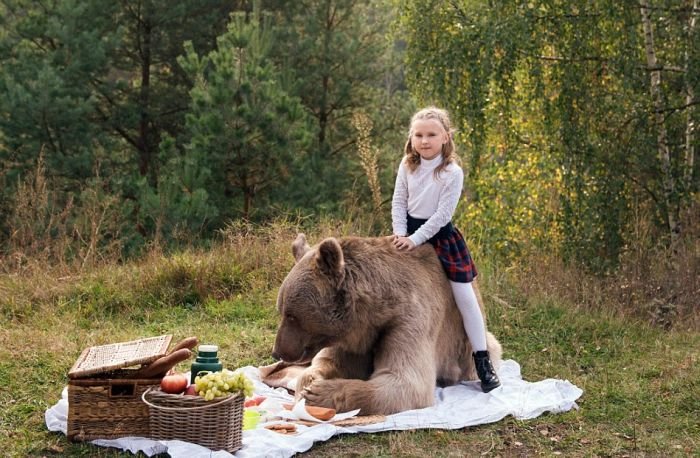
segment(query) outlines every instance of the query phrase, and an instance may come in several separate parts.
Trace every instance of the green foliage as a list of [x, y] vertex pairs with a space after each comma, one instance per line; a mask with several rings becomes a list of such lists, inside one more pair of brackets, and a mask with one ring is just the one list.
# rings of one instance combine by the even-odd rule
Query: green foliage
[[[359, 159], [354, 152], [355, 133], [350, 124], [351, 115], [359, 110], [367, 114], [373, 123], [372, 143], [377, 146], [378, 178], [385, 190], [390, 187], [398, 158], [409, 101], [403, 82], [399, 49], [385, 36], [392, 13], [386, 3], [337, 1], [262, 2], [269, 13], [261, 13], [258, 3], [190, 0], [175, 3], [150, 0], [137, 4], [54, 0], [40, 4], [19, 0], [6, 0], [0, 6], [0, 232], [4, 255], [10, 252], [11, 221], [18, 189], [42, 155], [54, 212], [70, 207], [81, 216], [83, 202], [75, 198], [87, 187], [100, 185], [102, 197], [119, 202], [114, 224], [124, 256], [137, 255], [146, 244], [175, 245], [210, 236], [233, 218], [274, 218], [281, 212], [330, 213], [365, 200], [366, 195], [355, 195], [358, 181], [366, 179]], [[65, 226], [77, 225], [71, 212]]]
[[[5, 0], [0, 7], [0, 233], [3, 254], [51, 252], [50, 258], [72, 262], [101, 256], [106, 248], [131, 257], [148, 245], [167, 246], [208, 239], [235, 218], [272, 219], [282, 213], [311, 215], [385, 213], [411, 110], [418, 104], [439, 103], [450, 110], [458, 129], [456, 138], [465, 165], [467, 201], [456, 218], [470, 241], [491, 255], [515, 259], [545, 246], [598, 272], [613, 269], [631, 248], [639, 207], [655, 227], [653, 239], [676, 246], [677, 233], [686, 234], [689, 206], [698, 189], [697, 95], [700, 91], [700, 25], [689, 3], [660, 2], [647, 11], [659, 68], [648, 68], [640, 4], [599, 0], [581, 5], [552, 0], [526, 2], [417, 0], [406, 2], [327, 0], [240, 2], [190, 0], [173, 3], [151, 0], [140, 4], [54, 0], [40, 4], [19, 0]], [[40, 157], [45, 167], [47, 200], [37, 200], [33, 207], [21, 196]], [[360, 138], [351, 123], [352, 115], [362, 112], [372, 124], [371, 135]], [[375, 164], [367, 168], [357, 150], [371, 142]], [[651, 97], [651, 76], [660, 72], [659, 97]], [[371, 224], [380, 233], [386, 222], [377, 220]], [[365, 186], [371, 169], [372, 189]]]
[[257, 201], [264, 202], [271, 198], [290, 174], [290, 164], [295, 154], [303, 154], [308, 138], [303, 109], [298, 99], [287, 93], [281, 84], [279, 74], [269, 59], [269, 51], [273, 43], [272, 28], [266, 16], [247, 19], [244, 14], [234, 14], [226, 33], [218, 38], [218, 49], [202, 57], [198, 56], [191, 43], [186, 43], [186, 54], [179, 62], [195, 82], [191, 93], [192, 103], [187, 119], [183, 152], [168, 164], [171, 180], [180, 180], [185, 190], [213, 207], [211, 216], [219, 215], [218, 225], [230, 218], [237, 216], [250, 217]]
[[91, 176], [94, 164], [95, 148], [105, 137], [100, 128], [92, 122], [97, 102], [91, 89], [92, 80], [105, 77], [108, 70], [108, 53], [115, 47], [115, 37], [110, 28], [108, 16], [113, 9], [113, 2], [102, 1], [88, 2], [61, 1], [48, 3], [45, 7], [21, 0], [4, 1], [5, 13], [0, 20], [0, 28], [5, 31], [0, 46], [0, 95], [0, 129], [1, 133], [0, 156], [8, 185], [2, 192], [12, 193], [20, 176], [34, 167], [37, 157], [42, 153], [51, 176], [61, 177], [63, 186], [73, 191], [80, 179]]
[[139, 181], [140, 197], [142, 219], [151, 231], [157, 234], [165, 234], [168, 238], [180, 241], [189, 237], [193, 234], [203, 234], [205, 230], [219, 215], [219, 210], [210, 200], [207, 188], [211, 180], [211, 170], [206, 160], [206, 150], [189, 150], [189, 154], [181, 154], [174, 139], [167, 135], [160, 144], [160, 155], [163, 164], [156, 189], [152, 188], [144, 178]]
[[[42, 155], [53, 205], [60, 211], [71, 206], [79, 219], [84, 209], [76, 196], [98, 181], [102, 197], [122, 201], [112, 225], [119, 228], [113, 235], [119, 237], [125, 254], [131, 254], [143, 245], [142, 235], [148, 235], [135, 204], [141, 194], [149, 194], [156, 181], [159, 167], [156, 149], [163, 132], [180, 133], [190, 82], [176, 63], [184, 39], [192, 39], [205, 51], [211, 49], [216, 35], [224, 28], [231, 3], [191, 0], [176, 3], [149, 1], [139, 6], [102, 1], [78, 2], [70, 0], [51, 1], [42, 3], [8, 0], [2, 4], [0, 18], [0, 163], [0, 240], [7, 242], [13, 229], [8, 225], [18, 187]], [[65, 222], [69, 226], [83, 224], [70, 214]]]
[[[175, 2], [147, 0], [138, 4], [116, 3], [114, 14], [109, 18], [119, 39], [119, 45], [109, 56], [110, 77], [94, 81], [94, 93], [99, 102], [99, 116], [101, 126], [125, 149], [128, 160], [122, 172], [128, 176], [130, 185], [140, 177], [146, 177], [149, 185], [155, 188], [159, 175], [158, 147], [165, 134], [177, 137], [183, 128], [192, 81], [180, 67], [177, 59], [181, 55], [184, 41], [191, 41], [204, 53], [214, 48], [216, 37], [225, 30], [228, 14], [236, 3], [219, 0], [186, 0]], [[134, 189], [125, 189], [126, 194]]]
[[[393, 14], [386, 2], [377, 2], [345, 0], [304, 0], [297, 2], [270, 2], [270, 9], [278, 14], [280, 26], [280, 41], [274, 52], [275, 59], [284, 70], [293, 92], [300, 97], [306, 110], [312, 118], [314, 138], [308, 157], [299, 156], [300, 163], [286, 190], [286, 203], [293, 207], [314, 211], [337, 211], [345, 201], [355, 198], [357, 180], [366, 180], [359, 158], [354, 153], [356, 146], [355, 130], [352, 126], [352, 114], [361, 110], [373, 121], [376, 143], [383, 145], [396, 160], [386, 161], [393, 176], [403, 142], [401, 132], [404, 127], [410, 95], [406, 93], [394, 43], [387, 38], [387, 29]], [[393, 177], [385, 176], [384, 187], [389, 188], [393, 183]]]
[[[545, 242], [570, 259], [581, 261], [598, 270], [614, 266], [625, 249], [631, 216], [636, 202], [647, 201], [655, 207], [654, 219], [661, 233], [676, 233], [670, 222], [690, 203], [691, 190], [698, 188], [697, 170], [688, 170], [689, 158], [699, 139], [686, 131], [698, 118], [687, 96], [697, 92], [697, 73], [691, 70], [696, 63], [698, 27], [691, 27], [691, 9], [660, 7], [652, 10], [651, 21], [657, 37], [655, 50], [665, 67], [683, 70], [663, 71], [661, 89], [665, 102], [663, 127], [668, 132], [671, 167], [665, 171], [658, 140], [661, 126], [654, 124], [654, 105], [650, 93], [639, 5], [602, 0], [582, 5], [545, 0], [523, 3], [505, 2], [416, 0], [401, 8], [400, 29], [407, 42], [407, 79], [422, 103], [436, 102], [450, 109], [463, 130], [459, 138], [469, 154], [468, 196], [471, 206], [463, 217], [485, 245], [510, 248], [500, 253], [509, 256], [534, 241], [525, 232], [538, 228], [534, 235], [535, 246]], [[522, 219], [528, 208], [537, 216]]]

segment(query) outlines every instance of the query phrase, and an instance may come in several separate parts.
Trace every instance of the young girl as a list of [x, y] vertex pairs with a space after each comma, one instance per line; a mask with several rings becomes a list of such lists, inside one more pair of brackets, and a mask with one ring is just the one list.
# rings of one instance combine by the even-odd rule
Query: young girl
[[392, 203], [393, 245], [400, 250], [409, 250], [427, 241], [433, 245], [449, 279], [455, 299], [462, 316], [464, 326], [472, 348], [476, 368], [483, 392], [488, 392], [501, 385], [493, 368], [487, 349], [485, 323], [471, 283], [477, 275], [476, 267], [470, 255], [461, 233], [450, 222], [459, 201], [463, 185], [463, 172], [457, 161], [448, 112], [432, 106], [416, 112], [411, 121], [408, 140], [404, 149], [405, 155], [399, 166]]

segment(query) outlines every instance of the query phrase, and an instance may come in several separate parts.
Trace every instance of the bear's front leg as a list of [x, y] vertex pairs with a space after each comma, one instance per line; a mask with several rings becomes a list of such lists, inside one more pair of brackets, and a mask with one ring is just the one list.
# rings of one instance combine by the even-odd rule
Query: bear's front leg
[[[433, 405], [436, 376], [436, 368], [431, 348], [418, 332], [413, 332], [414, 340], [413, 345], [406, 345], [402, 337], [407, 334], [398, 327], [385, 334], [380, 350], [374, 354], [373, 364], [363, 367], [372, 374], [366, 378], [356, 372], [351, 374], [342, 369], [342, 378], [316, 378], [299, 393], [311, 405], [333, 408], [339, 412], [343, 412], [360, 409], [360, 415], [383, 414], [391, 414], [402, 411], [426, 407]], [[337, 367], [345, 369], [347, 360], [342, 363], [336, 362]]]
[[304, 370], [301, 375], [297, 378], [296, 382], [295, 391], [295, 402], [297, 402], [304, 397], [303, 395], [311, 384], [317, 380], [320, 380], [324, 379], [323, 372], [314, 367], [309, 367]]
[[308, 405], [330, 408], [334, 409], [340, 413], [360, 408], [360, 415], [367, 415], [379, 412], [373, 412], [372, 402], [376, 395], [370, 391], [370, 385], [368, 381], [344, 379], [324, 380], [315, 380], [302, 391], [296, 394], [305, 399]]
[[338, 371], [333, 358], [333, 352], [328, 348], [324, 348], [315, 356], [310, 367], [306, 368], [297, 379], [295, 389], [295, 401], [299, 401], [303, 397], [302, 394], [314, 381], [334, 378], [338, 376]]
[[353, 379], [314, 380], [300, 395], [311, 405], [332, 408], [339, 412], [345, 412], [360, 409], [359, 415], [383, 414], [387, 415], [407, 410], [431, 406], [434, 402], [434, 382], [425, 379], [422, 383], [414, 384], [404, 378], [391, 375], [387, 375], [374, 378], [368, 381]]
[[299, 401], [303, 396], [303, 392], [316, 381], [335, 379], [359, 379], [366, 380], [371, 376], [373, 355], [345, 351], [334, 347], [327, 347], [320, 351], [314, 358], [310, 367], [304, 370], [298, 378], [296, 382], [295, 397], [295, 401]]

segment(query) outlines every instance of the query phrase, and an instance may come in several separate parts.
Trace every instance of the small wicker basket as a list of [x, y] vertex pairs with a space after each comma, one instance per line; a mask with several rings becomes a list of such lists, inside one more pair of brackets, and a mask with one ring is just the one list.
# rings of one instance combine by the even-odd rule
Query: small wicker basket
[[156, 388], [152, 388], [143, 392], [142, 399], [149, 407], [150, 429], [151, 438], [163, 440], [176, 439], [194, 443], [204, 446], [212, 450], [223, 450], [233, 453], [241, 447], [244, 396], [240, 394], [233, 394], [207, 401], [200, 396], [167, 394]]
[[163, 335], [126, 342], [90, 347], [84, 350], [69, 372], [68, 397], [67, 437], [73, 441], [84, 441], [96, 439], [109, 439], [127, 436], [149, 437], [149, 410], [142, 400], [142, 395], [147, 389], [160, 385], [160, 377], [148, 378], [136, 378], [137, 371], [127, 367], [151, 362], [166, 354], [172, 335]]
[[103, 379], [69, 380], [68, 395], [69, 405], [67, 423], [67, 438], [72, 441], [85, 441], [97, 439], [108, 439], [130, 436], [150, 437], [149, 423], [149, 412], [148, 408], [141, 399], [142, 394], [150, 388], [159, 386], [160, 379], [144, 379], [122, 378], [115, 374], [115, 378]]

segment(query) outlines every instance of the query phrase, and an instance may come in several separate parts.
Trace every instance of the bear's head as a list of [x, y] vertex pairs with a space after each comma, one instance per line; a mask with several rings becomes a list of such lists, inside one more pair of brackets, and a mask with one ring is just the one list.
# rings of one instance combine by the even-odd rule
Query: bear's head
[[312, 248], [307, 244], [304, 234], [299, 234], [291, 247], [296, 263], [283, 282], [278, 293], [277, 305], [281, 320], [273, 351], [273, 356], [286, 362], [302, 364], [310, 361], [321, 349], [340, 339], [347, 329], [351, 315], [344, 288], [345, 276], [345, 260], [340, 243], [334, 238], [329, 238]]

